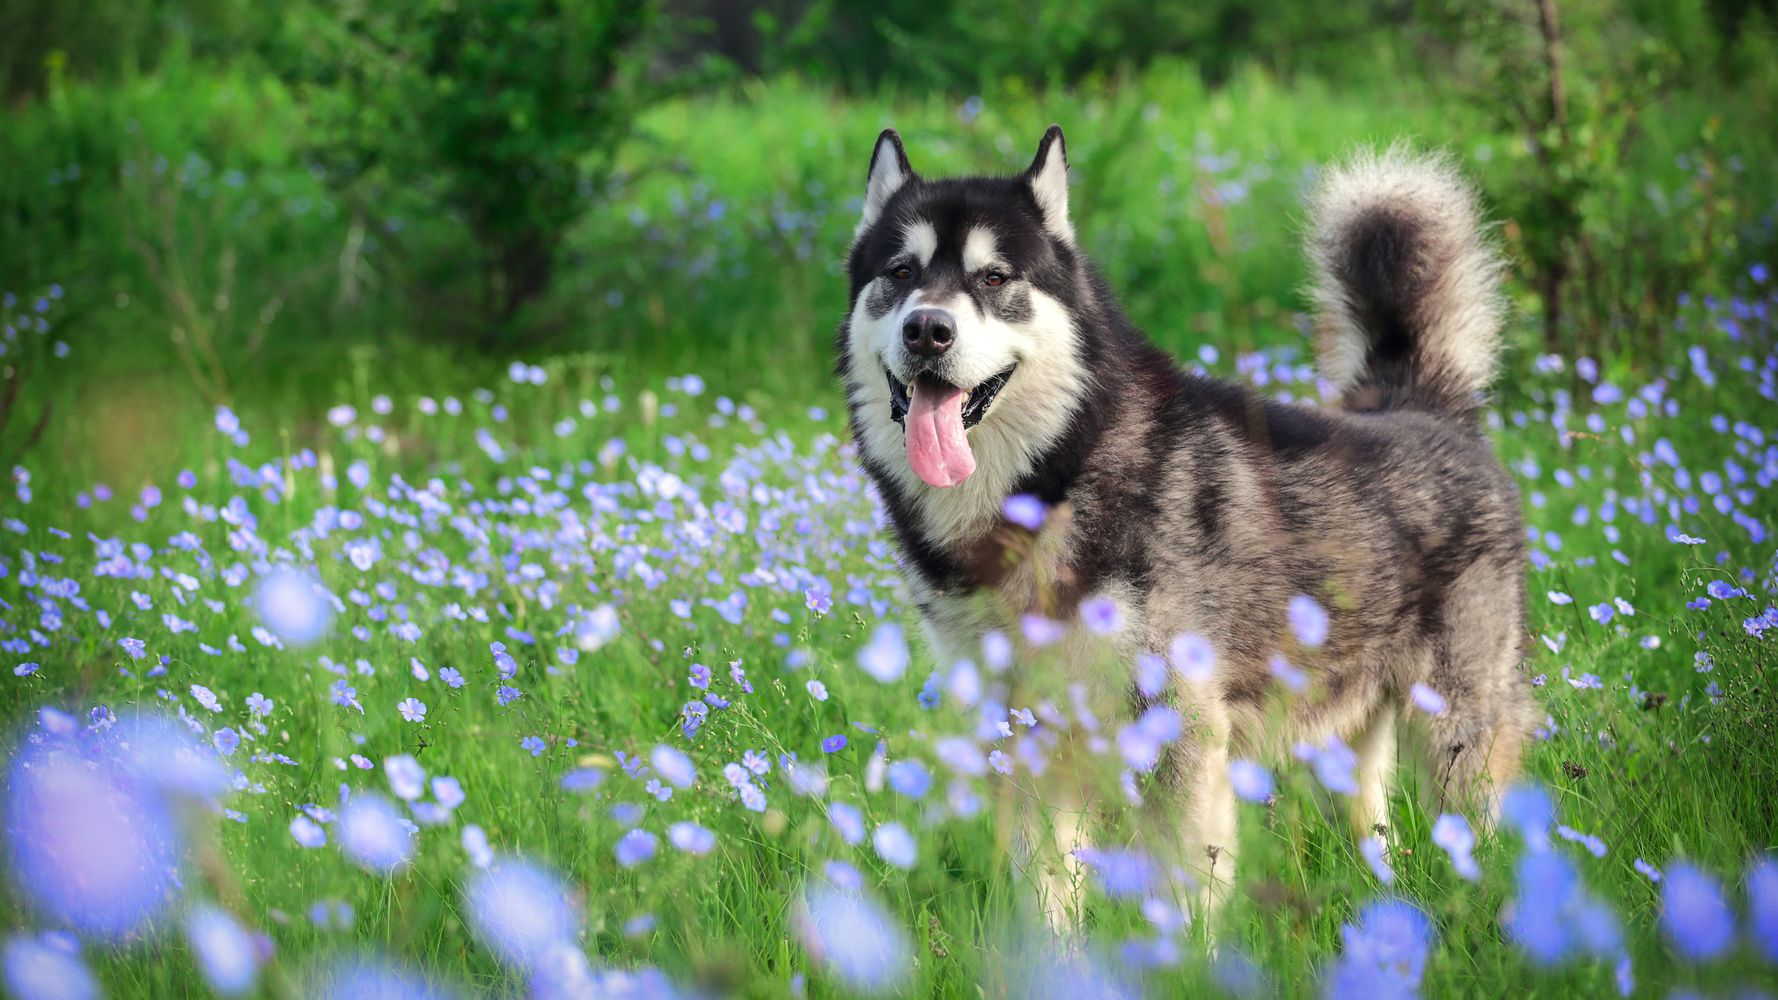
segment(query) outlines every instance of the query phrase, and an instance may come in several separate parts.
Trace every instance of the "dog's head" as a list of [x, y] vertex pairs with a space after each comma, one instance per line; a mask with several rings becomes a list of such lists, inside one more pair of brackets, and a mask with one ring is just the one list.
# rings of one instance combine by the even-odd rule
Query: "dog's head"
[[1081, 278], [1068, 211], [1068, 167], [1061, 128], [1049, 128], [1029, 168], [1011, 178], [923, 179], [913, 171], [899, 135], [892, 128], [879, 135], [870, 163], [863, 211], [848, 259], [852, 308], [842, 336], [842, 369], [863, 445], [883, 466], [893, 466], [891, 448], [905, 453], [905, 467], [931, 488], [954, 487], [972, 476], [984, 449], [1001, 442], [1019, 454], [999, 456], [1002, 465], [1015, 466], [1052, 441], [1079, 394], [1081, 382], [1070, 303]]

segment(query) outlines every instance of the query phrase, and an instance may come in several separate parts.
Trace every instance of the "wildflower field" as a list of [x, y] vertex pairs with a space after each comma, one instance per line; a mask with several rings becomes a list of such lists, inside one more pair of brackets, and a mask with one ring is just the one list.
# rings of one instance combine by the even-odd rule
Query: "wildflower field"
[[[1172, 995], [1205, 988], [1237, 995], [1637, 994], [1754, 995], [1778, 967], [1773, 660], [1778, 368], [1769, 273], [1741, 277], [1743, 295], [1685, 306], [1681, 355], [1655, 371], [1610, 370], [1587, 358], [1517, 357], [1491, 423], [1526, 498], [1535, 685], [1547, 717], [1498, 831], [1438, 812], [1424, 785], [1408, 779], [1385, 829], [1355, 843], [1340, 820], [1352, 759], [1343, 746], [1297, 747], [1297, 761], [1244, 762], [1243, 870], [1213, 934], [1191, 920], [1176, 880], [1135, 842], [1095, 844], [1081, 929], [1061, 944], [1038, 919], [1006, 835], [1009, 808], [1041, 785], [1057, 733], [1097, 734], [1111, 802], [1134, 801], [1178, 719], [1098, 720], [1063, 696], [1021, 701], [1020, 673], [1056, 631], [1042, 620], [988, 643], [977, 663], [933, 664], [917, 640], [884, 531], [826, 386], [804, 399], [739, 405], [708, 375], [621, 384], [577, 363], [514, 364], [465, 396], [382, 395], [373, 381], [334, 402], [310, 446], [225, 408], [192, 444], [193, 463], [142, 485], [46, 490], [29, 464], [13, 470], [0, 555], [8, 679], [6, 978], [19, 996], [298, 995]], [[1294, 347], [1223, 358], [1206, 343], [1201, 363], [1285, 398], [1316, 399], [1314, 375]], [[60, 289], [7, 300], [8, 336], [55, 338]], [[1215, 682], [1182, 663], [1123, 664], [1138, 686]], [[1298, 662], [1314, 656], [1312, 623], [1273, 624]], [[1310, 696], [1284, 667], [1277, 697]], [[1041, 532], [1043, 510], [1016, 513]]]
[[[964, 663], [934, 662], [899, 578], [894, 548], [850, 442], [829, 352], [846, 287], [839, 260], [857, 217], [871, 136], [895, 123], [928, 174], [1017, 169], [1050, 119], [1068, 126], [1078, 234], [1134, 317], [1183, 362], [1305, 406], [1323, 405], [1303, 323], [1296, 211], [1319, 166], [1353, 144], [1407, 135], [1450, 148], [1498, 208], [1535, 154], [1484, 113], [1394, 85], [1366, 90], [1242, 71], [1212, 89], [1180, 63], [1054, 92], [844, 94], [788, 76], [651, 106], [563, 232], [552, 294], [573, 304], [553, 341], [464, 350], [428, 326], [461, 302], [400, 291], [464, 242], [462, 218], [406, 190], [369, 215], [299, 145], [302, 95], [259, 67], [170, 62], [148, 76], [66, 89], [7, 118], [0, 144], [0, 318], [0, 688], [0, 984], [16, 997], [571, 997], [1778, 996], [1778, 281], [1766, 265], [1778, 215], [1767, 98], [1751, 89], [1738, 124], [1700, 90], [1652, 103], [1585, 209], [1630, 303], [1540, 339], [1538, 297], [1522, 272], [1488, 430], [1523, 491], [1531, 616], [1525, 668], [1545, 717], [1497, 825], [1440, 798], [1422, 762], [1406, 761], [1387, 825], [1354, 837], [1346, 822], [1354, 753], [1338, 741], [1232, 765], [1243, 811], [1239, 873], [1214, 920], [1141, 817], [1157, 761], [1193, 722], [1162, 706], [1134, 719], [1095, 703], [1062, 667], [1150, 695], [1217, 680], [1215, 648], [1189, 633], [1139, 663], [1057, 664], [1065, 631], [1111, 629], [1117, 609], [1096, 603], [1021, 620]], [[1084, 907], [1060, 936], [1046, 919], [1018, 819], [1061, 783], [1090, 799], [1101, 831], [1074, 861]], [[1309, 594], [1276, 622], [1276, 702], [1316, 697], [1312, 668], [1335, 599]], [[1069, 514], [1017, 496], [1006, 507], [1021, 549]], [[1528, 194], [1497, 232], [1517, 267], [1540, 235]], [[1442, 711], [1442, 695], [1420, 687], [1403, 725]]]

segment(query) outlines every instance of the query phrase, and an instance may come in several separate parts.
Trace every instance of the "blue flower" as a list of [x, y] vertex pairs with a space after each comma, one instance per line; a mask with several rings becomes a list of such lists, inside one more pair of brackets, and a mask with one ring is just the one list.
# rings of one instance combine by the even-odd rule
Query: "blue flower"
[[1355, 921], [1341, 928], [1343, 952], [1328, 976], [1324, 989], [1328, 997], [1355, 1000], [1386, 997], [1410, 997], [1416, 995], [1434, 935], [1430, 920], [1416, 907], [1400, 899], [1383, 899], [1368, 904]]
[[574, 944], [580, 933], [583, 913], [575, 892], [555, 872], [537, 864], [513, 858], [500, 858], [475, 874], [464, 890], [465, 911], [472, 930], [505, 962], [520, 969], [533, 970], [555, 947]]
[[1759, 860], [1750, 868], [1747, 878], [1749, 905], [1749, 930], [1756, 950], [1770, 963], [1778, 964], [1778, 862], [1767, 856]]
[[847, 844], [855, 846], [864, 840], [866, 833], [865, 824], [862, 814], [854, 805], [841, 801], [830, 802], [828, 809], [829, 821]]
[[212, 737], [212, 742], [220, 754], [224, 757], [231, 757], [240, 746], [241, 738], [238, 732], [231, 728], [224, 728], [215, 732]]
[[413, 853], [413, 827], [388, 800], [375, 793], [362, 793], [351, 798], [340, 810], [338, 831], [341, 848], [353, 860], [369, 870], [387, 874], [407, 864]]
[[302, 848], [317, 848], [325, 845], [327, 841], [326, 832], [320, 825], [307, 816], [299, 814], [291, 821], [289, 829], [292, 836]]
[[616, 859], [621, 866], [627, 868], [635, 867], [654, 856], [657, 846], [657, 839], [653, 834], [638, 828], [629, 830], [617, 843], [614, 851]]
[[8, 993], [24, 1000], [96, 1000], [102, 995], [99, 982], [80, 958], [78, 947], [72, 938], [65, 934], [47, 933], [34, 937], [17, 933], [9, 938], [0, 954], [0, 966]]
[[889, 786], [899, 794], [912, 799], [919, 799], [924, 797], [930, 789], [932, 782], [931, 774], [923, 764], [914, 760], [901, 760], [890, 765], [887, 770], [887, 779]]
[[909, 653], [902, 627], [893, 623], [882, 623], [875, 628], [867, 644], [858, 655], [858, 663], [871, 676], [880, 682], [887, 683], [897, 680], [904, 674], [909, 661]]
[[1287, 619], [1293, 633], [1302, 645], [1312, 648], [1321, 646], [1326, 640], [1330, 621], [1326, 610], [1313, 598], [1305, 594], [1297, 594], [1290, 599], [1287, 609]]
[[688, 755], [674, 747], [661, 744], [655, 746], [650, 754], [649, 761], [657, 774], [674, 786], [680, 788], [690, 787], [696, 780], [697, 775], [695, 766]]
[[907, 933], [876, 900], [859, 889], [838, 890], [811, 882], [800, 895], [792, 920], [799, 939], [810, 956], [852, 991], [873, 995], [892, 992], [906, 979], [911, 961], [911, 945]]
[[1007, 498], [1003, 504], [1003, 512], [1008, 521], [1025, 529], [1034, 532], [1040, 529], [1046, 517], [1047, 509], [1044, 503], [1035, 496], [1028, 494], [1015, 494]]
[[1271, 797], [1273, 789], [1273, 778], [1266, 769], [1253, 761], [1245, 759], [1235, 759], [1228, 764], [1228, 777], [1237, 796], [1247, 801], [1255, 803], [1264, 803]]
[[1720, 957], [1733, 945], [1735, 933], [1733, 915], [1724, 901], [1719, 883], [1712, 877], [1691, 865], [1682, 862], [1669, 865], [1663, 881], [1661, 922], [1669, 940], [1682, 958], [1691, 961], [1707, 961]]
[[848, 744], [848, 738], [843, 734], [835, 734], [821, 740], [821, 749], [825, 752], [831, 754], [845, 748]]
[[214, 992], [224, 996], [238, 996], [251, 990], [256, 980], [260, 962], [258, 945], [253, 936], [225, 911], [211, 905], [199, 905], [188, 914], [185, 923], [186, 935], [199, 969]]
[[546, 749], [547, 745], [543, 739], [535, 735], [527, 735], [520, 740], [520, 747], [528, 752], [534, 757], [540, 756]]
[[688, 821], [682, 821], [673, 824], [668, 831], [669, 840], [679, 851], [696, 856], [702, 856], [714, 849], [716, 842], [715, 834], [698, 824]]
[[912, 868], [917, 860], [917, 846], [913, 837], [903, 825], [893, 821], [879, 825], [872, 835], [872, 843], [878, 856], [890, 864], [905, 869]]
[[158, 916], [173, 898], [181, 849], [168, 802], [128, 768], [107, 761], [96, 764], [56, 744], [24, 747], [13, 760], [5, 797], [6, 854], [18, 895], [47, 919], [104, 941], [122, 938]]

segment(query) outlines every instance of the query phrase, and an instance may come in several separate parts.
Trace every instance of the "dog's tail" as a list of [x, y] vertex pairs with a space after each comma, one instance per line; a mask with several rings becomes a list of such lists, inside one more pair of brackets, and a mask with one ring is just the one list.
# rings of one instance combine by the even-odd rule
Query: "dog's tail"
[[1477, 195], [1446, 155], [1418, 153], [1399, 145], [1384, 151], [1362, 153], [1327, 171], [1310, 201], [1308, 242], [1321, 374], [1341, 389], [1349, 409], [1413, 408], [1471, 414], [1494, 373], [1507, 306], [1499, 288], [1505, 266], [1482, 227]]

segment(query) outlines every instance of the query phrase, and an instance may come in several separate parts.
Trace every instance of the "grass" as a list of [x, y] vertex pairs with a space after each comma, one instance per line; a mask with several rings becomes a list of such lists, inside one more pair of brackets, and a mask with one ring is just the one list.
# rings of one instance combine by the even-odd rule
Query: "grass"
[[[226, 761], [248, 784], [221, 799], [239, 823], [201, 813], [189, 830], [186, 899], [215, 899], [277, 944], [262, 988], [294, 996], [317, 961], [369, 951], [424, 968], [457, 986], [503, 993], [520, 988], [467, 927], [461, 891], [472, 874], [457, 831], [478, 824], [496, 848], [548, 863], [578, 888], [586, 954], [611, 967], [658, 966], [687, 988], [770, 997], [801, 975], [811, 996], [844, 995], [843, 984], [796, 943], [792, 899], [833, 858], [853, 864], [908, 938], [906, 995], [1019, 995], [1084, 974], [1088, 958], [1160, 995], [1231, 980], [1244, 956], [1277, 993], [1309, 993], [1358, 907], [1384, 893], [1304, 766], [1277, 761], [1274, 802], [1244, 806], [1241, 883], [1211, 962], [1196, 930], [1176, 942], [1173, 965], [1133, 972], [1121, 944], [1157, 939], [1131, 902], [1093, 896], [1083, 953], [1057, 952], [1029, 922], [1029, 888], [1009, 866], [1006, 815], [1029, 776], [961, 780], [983, 808], [960, 818], [930, 738], [971, 728], [961, 707], [917, 704], [924, 654], [899, 682], [880, 684], [857, 667], [856, 652], [882, 622], [908, 622], [888, 549], [847, 451], [832, 387], [733, 407], [719, 382], [613, 377], [597, 363], [572, 358], [545, 363], [541, 386], [489, 375], [458, 415], [421, 413], [417, 393], [398, 393], [380, 413], [378, 371], [360, 370], [335, 399], [357, 410], [349, 426], [245, 420], [246, 446], [181, 421], [175, 449], [198, 482], [181, 489], [170, 464], [154, 479], [165, 499], [135, 519], [136, 486], [88, 507], [49, 470], [10, 512], [4, 595], [10, 636], [39, 671], [9, 680], [5, 717], [26, 731], [38, 706], [180, 709], [205, 731], [231, 726], [251, 740]], [[1533, 530], [1531, 662], [1551, 724], [1525, 769], [1552, 791], [1561, 824], [1605, 841], [1603, 858], [1557, 838], [1589, 888], [1618, 915], [1640, 989], [1723, 988], [1771, 976], [1745, 946], [1726, 962], [1681, 963], [1657, 928], [1661, 891], [1632, 866], [1689, 860], [1723, 878], [1733, 900], [1746, 861], [1775, 848], [1772, 657], [1742, 623], [1771, 603], [1774, 355], [1770, 319], [1744, 323], [1739, 342], [1724, 335], [1722, 318], [1772, 300], [1769, 286], [1688, 315], [1693, 341], [1708, 348], [1714, 386], [1680, 363], [1646, 376], [1607, 372], [1618, 400], [1563, 368], [1519, 356], [1502, 390], [1498, 449], [1520, 474]], [[1428, 995], [1598, 995], [1613, 989], [1614, 960], [1590, 959], [1538, 969], [1500, 930], [1522, 845], [1513, 835], [1482, 837], [1479, 882], [1464, 881], [1430, 838], [1435, 799], [1410, 770], [1387, 836], [1396, 892], [1430, 913], [1438, 933], [1421, 985]], [[305, 803], [337, 808], [341, 789], [387, 790], [380, 762], [402, 753], [461, 781], [469, 796], [448, 823], [421, 828], [413, 863], [389, 878], [365, 872], [341, 855], [337, 825], [326, 848], [301, 849], [287, 829]], [[830, 800], [858, 804], [871, 827], [897, 820], [916, 833], [920, 860], [907, 872], [839, 839], [819, 799], [796, 796], [774, 767], [763, 814], [742, 808], [719, 771], [749, 748], [827, 763]], [[343, 607], [318, 645], [277, 649], [255, 637], [254, 579], [283, 561], [312, 566]], [[115, 995], [184, 995], [204, 988], [169, 915], [138, 942], [87, 953]], [[662, 743], [686, 747], [699, 767], [699, 783], [659, 803], [615, 761]], [[893, 759], [925, 759], [939, 779], [924, 803], [868, 787], [877, 738]], [[716, 691], [734, 700], [688, 741], [678, 726], [692, 661], [713, 665]], [[583, 611], [605, 603], [621, 616], [617, 637], [568, 665], [557, 651]], [[655, 858], [630, 869], [616, 863], [615, 802], [642, 804], [640, 826], [662, 838]], [[149, 545], [141, 579], [95, 576], [95, 538]], [[717, 833], [716, 852], [684, 857], [665, 841], [668, 824], [689, 818]], [[500, 706], [491, 641], [510, 646], [523, 696]], [[1718, 578], [1754, 592], [1695, 612], [1684, 605]], [[352, 927], [317, 927], [305, 914], [324, 899], [351, 905]], [[1115, 803], [1117, 768], [1099, 762], [1074, 777]], [[598, 792], [572, 794], [558, 780], [579, 766], [608, 772]], [[1728, 477], [1729, 512], [1719, 512], [1700, 482], [1707, 469]], [[42, 926], [16, 891], [4, 906], [11, 927]], [[808, 610], [803, 591], [820, 580], [834, 595], [826, 616]], [[337, 671], [346, 671], [363, 713], [330, 699]], [[1636, 608], [1602, 625], [1586, 609], [1617, 598]], [[255, 691], [276, 702], [260, 733], [245, 705]], [[375, 539], [382, 554], [367, 570], [354, 567], [349, 548]], [[395, 705], [410, 696], [429, 706], [424, 723], [404, 722]], [[755, 690], [744, 695], [723, 673], [740, 659]], [[1246, 373], [1292, 355], [1284, 348], [1240, 361]], [[730, 622], [713, 605], [740, 591], [748, 603]], [[222, 711], [205, 712], [189, 689], [213, 689]], [[1668, 541], [1669, 526], [1707, 541], [1697, 547]], [[142, 638], [147, 658], [131, 659], [117, 641]], [[446, 665], [468, 678], [454, 691], [437, 679]], [[847, 734], [847, 748], [824, 755], [822, 739]], [[393, 634], [396, 620], [420, 627], [413, 642]], [[831, 693], [819, 703], [804, 688], [813, 677]], [[79, 581], [78, 602], [52, 583]], [[488, 616], [455, 621], [450, 605]], [[196, 626], [171, 630], [166, 611]]]

